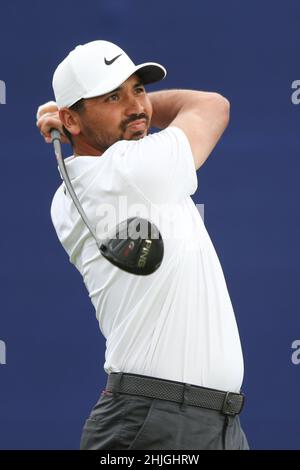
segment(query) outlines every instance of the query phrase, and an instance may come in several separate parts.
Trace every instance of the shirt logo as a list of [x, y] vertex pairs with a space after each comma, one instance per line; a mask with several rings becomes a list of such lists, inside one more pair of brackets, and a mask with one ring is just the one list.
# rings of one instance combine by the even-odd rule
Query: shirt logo
[[105, 57], [104, 60], [106, 65], [110, 65], [119, 58], [122, 54], [120, 54], [118, 55], [112, 59], [111, 60], [107, 60]]

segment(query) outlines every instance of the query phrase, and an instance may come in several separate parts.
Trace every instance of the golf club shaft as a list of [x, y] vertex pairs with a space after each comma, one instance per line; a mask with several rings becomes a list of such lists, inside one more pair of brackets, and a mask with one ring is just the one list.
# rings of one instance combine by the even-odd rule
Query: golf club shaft
[[69, 193], [83, 221], [87, 227], [97, 244], [99, 249], [100, 243], [97, 237], [95, 231], [92, 227], [78, 199], [68, 175], [62, 154], [60, 138], [60, 134], [58, 130], [52, 128], [50, 132], [51, 136], [53, 145], [59, 168], [63, 179]]

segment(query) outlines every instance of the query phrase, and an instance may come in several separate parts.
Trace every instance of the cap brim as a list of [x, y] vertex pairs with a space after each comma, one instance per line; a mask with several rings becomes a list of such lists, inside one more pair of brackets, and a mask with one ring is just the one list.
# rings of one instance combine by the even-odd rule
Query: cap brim
[[152, 63], [146, 63], [135, 66], [129, 71], [128, 69], [124, 75], [119, 77], [114, 80], [110, 80], [108, 84], [102, 84], [83, 96], [81, 97], [86, 99], [104, 95], [111, 92], [117, 88], [123, 83], [132, 75], [136, 73], [140, 78], [145, 85], [156, 82], [161, 80], [166, 77], [167, 72], [165, 68], [159, 64], [150, 62]]
[[159, 64], [155, 63], [145, 63], [135, 67], [136, 68], [135, 73], [140, 77], [143, 83], [144, 84], [148, 84], [156, 82], [161, 80], [164, 79], [167, 73], [165, 68]]

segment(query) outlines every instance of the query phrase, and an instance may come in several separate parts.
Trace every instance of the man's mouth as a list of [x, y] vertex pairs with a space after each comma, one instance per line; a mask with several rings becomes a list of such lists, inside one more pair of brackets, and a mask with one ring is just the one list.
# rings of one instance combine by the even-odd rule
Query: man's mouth
[[141, 130], [144, 130], [146, 128], [147, 124], [146, 119], [140, 119], [133, 121], [127, 125], [127, 128], [131, 128], [129, 129], [135, 131]]

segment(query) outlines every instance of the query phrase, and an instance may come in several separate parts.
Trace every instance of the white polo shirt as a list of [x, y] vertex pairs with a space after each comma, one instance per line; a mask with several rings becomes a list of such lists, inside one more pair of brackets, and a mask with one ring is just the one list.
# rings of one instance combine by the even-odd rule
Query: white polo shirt
[[159, 270], [148, 276], [139, 276], [127, 273], [114, 266], [101, 256], [95, 242], [80, 217], [63, 183], [54, 195], [51, 208], [51, 217], [59, 239], [69, 256], [70, 260], [80, 272], [94, 306], [101, 331], [106, 339], [105, 368], [106, 373], [122, 371], [151, 376], [229, 391], [240, 391], [243, 375], [243, 360], [239, 336], [233, 309], [219, 260], [199, 212], [190, 196], [197, 190], [197, 177], [189, 142], [183, 131], [175, 127], [170, 127], [164, 130], [137, 141], [120, 141], [113, 145], [100, 157], [83, 156], [66, 158], [65, 162], [72, 184], [83, 207], [92, 224], [96, 227], [99, 238], [104, 237], [108, 230], [124, 219], [136, 215], [148, 218], [158, 226], [164, 241], [164, 258]]

